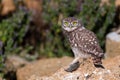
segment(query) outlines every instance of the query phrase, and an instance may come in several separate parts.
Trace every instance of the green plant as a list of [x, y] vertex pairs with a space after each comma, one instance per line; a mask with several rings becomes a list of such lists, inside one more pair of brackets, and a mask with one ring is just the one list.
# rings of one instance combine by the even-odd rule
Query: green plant
[[0, 41], [0, 77], [3, 77], [3, 73], [1, 73], [2, 69], [3, 71], [4, 65], [4, 63], [3, 65], [5, 57], [4, 54], [4, 46], [2, 42], [3, 41]]
[[77, 15], [76, 16], [80, 17], [86, 28], [95, 32], [97, 36], [100, 41], [100, 45], [103, 47], [104, 47], [105, 41], [105, 36], [107, 32], [107, 31], [110, 27], [112, 23], [113, 25], [113, 21], [115, 16], [115, 9], [114, 0], [110, 0], [110, 5], [102, 4], [104, 5], [100, 6], [101, 0], [93, 0], [95, 1], [89, 0], [84, 0], [84, 3], [82, 5], [82, 11]]
[[72, 56], [70, 48], [68, 46], [68, 44], [67, 44], [65, 39], [62, 34], [60, 22], [61, 22], [61, 17], [66, 16], [73, 15], [74, 12], [76, 12], [76, 1], [74, 0], [52, 0], [48, 2], [48, 0], [44, 0], [43, 3], [44, 4], [43, 7], [43, 18], [45, 22], [45, 23], [49, 25], [49, 30], [46, 37], [46, 41], [44, 42], [45, 44], [40, 45], [42, 46], [40, 52], [40, 54], [47, 55], [49, 57], [55, 57], [55, 56], [59, 57], [67, 55], [68, 56]]
[[22, 42], [24, 36], [28, 28], [29, 20], [27, 15], [26, 12], [25, 12], [21, 9], [19, 9], [10, 17], [2, 20], [0, 24], [0, 36], [1, 42], [2, 40], [5, 45], [5, 53], [9, 53], [14, 50], [16, 49], [17, 45], [21, 42]]
[[[19, 7], [13, 14], [8, 17], [1, 20], [0, 25], [0, 42], [1, 40], [0, 44], [1, 43], [4, 44], [5, 45], [1, 47], [1, 44], [0, 45], [0, 74], [1, 76], [5, 75], [3, 73], [4, 66], [5, 68], [4, 61], [7, 55], [11, 55], [12, 53], [16, 53], [16, 55], [18, 51], [20, 51], [20, 45], [23, 39], [23, 38], [25, 35], [28, 29], [29, 21], [29, 13], [25, 11], [26, 10], [22, 7]], [[4, 50], [4, 55], [3, 53]], [[16, 50], [17, 52], [15, 52]]]

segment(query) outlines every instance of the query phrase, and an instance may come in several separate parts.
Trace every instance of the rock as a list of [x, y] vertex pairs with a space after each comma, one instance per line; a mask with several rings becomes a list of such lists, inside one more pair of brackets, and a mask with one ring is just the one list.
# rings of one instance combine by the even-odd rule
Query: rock
[[0, 13], [0, 15], [4, 16], [11, 12], [15, 11], [15, 7], [16, 8], [14, 4], [13, 0], [2, 0], [1, 5], [2, 5], [2, 9]]
[[22, 58], [18, 56], [14, 55], [10, 56], [7, 56], [7, 60], [6, 58], [5, 63], [6, 68], [5, 69], [5, 73], [12, 71], [16, 72], [15, 71], [19, 68], [22, 67], [27, 64], [29, 64], [29, 62]]
[[104, 64], [105, 69], [100, 68], [96, 68], [94, 67], [92, 62], [89, 60], [88, 60], [80, 65], [80, 66], [76, 71], [69, 73], [71, 72], [68, 72], [64, 71], [64, 68], [59, 69], [59, 70], [50, 76], [45, 76], [41, 77], [37, 75], [34, 74], [30, 76], [30, 78], [26, 80], [120, 80], [120, 56], [118, 56], [112, 59], [108, 59], [103, 61], [103, 66]]
[[120, 0], [116, 0], [115, 3], [115, 4], [118, 8], [120, 5]]
[[[101, 2], [100, 6], [102, 6], [104, 4], [110, 5], [110, 0], [101, 0]], [[120, 6], [120, 0], [115, 0], [115, 6], [118, 7]]]
[[[0, 14], [1, 16], [5, 16], [12, 12], [14, 12], [16, 9], [16, 7], [14, 3], [14, 0], [2, 0], [0, 4], [0, 10], [1, 10]], [[28, 9], [33, 11], [39, 11], [40, 14], [42, 11], [42, 0], [23, 0], [23, 2]], [[38, 14], [39, 13], [37, 13], [37, 14]], [[37, 20], [36, 19], [36, 21], [37, 21]], [[35, 12], [35, 13], [36, 13], [36, 12]]]
[[64, 57], [62, 58], [58, 58], [44, 59], [33, 62], [32, 63], [27, 65], [24, 67], [17, 70], [17, 75], [16, 73], [17, 77], [17, 80], [27, 80], [31, 77], [34, 78], [35, 77], [36, 79], [36, 76], [45, 76], [46, 75], [47, 76], [52, 74], [62, 67], [68, 65], [72, 60], [72, 58], [68, 57]]
[[1, 76], [0, 79], [1, 80], [2, 80]]
[[103, 6], [104, 4], [109, 5], [110, 5], [110, 4], [109, 0], [101, 0], [100, 6]]
[[106, 53], [107, 57], [114, 57], [120, 55], [120, 34], [119, 34], [116, 32], [112, 32], [108, 34], [106, 38]]
[[23, 1], [26, 6], [29, 10], [33, 10], [31, 9], [36, 10], [42, 11], [42, 0], [25, 0]]

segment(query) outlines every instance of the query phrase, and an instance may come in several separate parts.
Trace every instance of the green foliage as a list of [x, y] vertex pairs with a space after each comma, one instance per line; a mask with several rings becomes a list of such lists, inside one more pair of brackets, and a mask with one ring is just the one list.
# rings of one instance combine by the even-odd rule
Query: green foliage
[[104, 47], [105, 41], [105, 36], [107, 31], [110, 27], [111, 24], [113, 24], [113, 20], [115, 16], [115, 9], [114, 0], [111, 0], [111, 1], [109, 6], [105, 4], [106, 5], [100, 6], [100, 4], [101, 0], [91, 1], [93, 0], [85, 0], [84, 4], [82, 6], [83, 8], [81, 12], [77, 15], [76, 16], [80, 17], [86, 28], [95, 32], [97, 36], [100, 41], [100, 45], [103, 47]]
[[0, 24], [0, 37], [1, 41], [5, 44], [5, 51], [6, 53], [10, 53], [12, 51], [16, 49], [18, 43], [19, 44], [21, 42], [22, 42], [24, 36], [27, 30], [29, 21], [27, 16], [25, 12], [24, 13], [22, 9], [20, 9], [18, 10], [10, 17], [2, 20]]
[[[19, 45], [22, 41], [24, 36], [26, 33], [28, 29], [29, 19], [27, 11], [26, 13], [24, 9], [25, 8], [19, 7], [19, 9], [14, 12], [15, 13], [11, 15], [7, 18], [1, 20], [0, 25], [0, 42], [2, 42], [4, 45], [4, 51], [2, 47], [1, 48], [1, 43], [0, 46], [0, 75], [3, 75], [3, 73], [1, 73], [2, 72], [4, 67], [5, 67], [4, 65], [4, 61], [7, 55], [11, 55], [11, 53], [18, 53], [14, 51], [19, 51], [20, 47]], [[3, 50], [5, 53], [6, 54], [3, 54]]]
[[47, 34], [46, 38], [47, 38], [44, 46], [41, 48], [40, 53], [47, 55], [49, 57], [55, 57], [55, 56], [59, 57], [67, 55], [68, 56], [72, 56], [70, 48], [68, 47], [68, 43], [66, 43], [66, 41], [62, 34], [61, 27], [61, 17], [63, 17], [63, 15], [68, 16], [73, 14], [76, 10], [76, 1], [74, 0], [52, 0], [48, 2], [48, 0], [44, 0], [43, 5], [44, 3], [43, 8], [44, 8], [43, 11], [44, 9], [43, 14], [43, 19], [44, 19], [46, 23], [50, 25], [50, 28]]
[[[44, 48], [41, 51], [41, 53], [45, 54], [50, 57], [53, 56], [58, 56], [69, 55], [71, 53], [70, 48], [66, 42], [66, 41], [62, 34], [61, 27], [61, 20], [66, 17], [73, 16], [80, 18], [83, 23], [87, 29], [91, 30], [95, 32], [100, 42], [100, 44], [103, 48], [104, 47], [105, 41], [105, 36], [107, 32], [106, 32], [110, 27], [111, 24], [113, 24], [113, 20], [115, 15], [115, 11], [114, 0], [111, 0], [110, 4], [112, 5], [107, 6], [109, 5], [106, 5], [100, 6], [100, 1], [102, 0], [84, 0], [84, 1], [81, 6], [80, 4], [78, 7], [78, 4], [80, 3], [76, 2], [79, 0], [44, 0], [43, 3], [43, 18], [48, 25], [49, 23], [50, 28], [48, 32], [47, 40], [46, 40]], [[79, 9], [81, 10], [77, 10], [77, 7], [81, 8]]]
[[3, 56], [4, 52], [4, 46], [2, 42], [0, 41], [0, 77], [3, 77], [3, 73], [1, 73], [2, 69], [3, 71], [4, 65], [4, 63], [3, 65], [5, 58], [4, 54]]
[[0, 54], [0, 70], [1, 72], [4, 67], [4, 63], [3, 65], [4, 59], [4, 55]]
[[[103, 47], [104, 47], [105, 41], [105, 36], [108, 30], [113, 23], [113, 19], [115, 14], [115, 11], [114, 0], [109, 0], [111, 1], [109, 6], [107, 5], [100, 6], [100, 1], [102, 0], [84, 0], [84, 2], [80, 4], [78, 1], [80, 0], [43, 0], [43, 19], [46, 24], [48, 24], [48, 28], [47, 31], [43, 32], [43, 34], [46, 33], [46, 40], [40, 43], [40, 48], [38, 48], [40, 55], [44, 55], [49, 57], [53, 57], [57, 56], [60, 57], [65, 55], [72, 56], [72, 53], [68, 43], [62, 33], [61, 26], [61, 20], [66, 17], [73, 16], [80, 18], [83, 23], [87, 29], [91, 30], [95, 32], [100, 41], [100, 45]], [[18, 46], [22, 41], [27, 31], [29, 22], [29, 14], [25, 13], [27, 12], [20, 8], [18, 8], [18, 10], [9, 17], [5, 19], [2, 19], [1, 23], [0, 21], [0, 41], [1, 39], [4, 44], [5, 42], [5, 49], [6, 53], [9, 53], [13, 51], [19, 51], [20, 48]], [[22, 4], [19, 0], [15, 0], [16, 5], [18, 5], [18, 2], [22, 5]], [[40, 36], [41, 39], [44, 36]], [[79, 4], [81, 5], [78, 5]]]

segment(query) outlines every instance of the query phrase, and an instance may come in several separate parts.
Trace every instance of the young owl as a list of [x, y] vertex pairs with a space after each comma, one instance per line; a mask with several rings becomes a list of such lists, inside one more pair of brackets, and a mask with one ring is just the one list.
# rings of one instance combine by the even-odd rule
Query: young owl
[[101, 66], [102, 63], [101, 60], [102, 59], [104, 55], [103, 51], [99, 45], [98, 40], [95, 34], [92, 32], [86, 29], [85, 28], [82, 24], [80, 20], [74, 17], [69, 17], [62, 20], [62, 27], [64, 35], [66, 36], [70, 44], [72, 50], [74, 54], [75, 58], [72, 62], [67, 69], [65, 69], [66, 71], [71, 72], [77, 69], [79, 66], [81, 62], [79, 62], [79, 59], [82, 58], [83, 60], [88, 58], [91, 57], [92, 57], [93, 62], [96, 67], [99, 66]]

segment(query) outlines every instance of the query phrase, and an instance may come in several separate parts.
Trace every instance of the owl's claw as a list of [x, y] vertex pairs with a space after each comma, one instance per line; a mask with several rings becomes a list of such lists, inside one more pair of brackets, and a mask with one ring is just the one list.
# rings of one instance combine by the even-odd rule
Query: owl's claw
[[80, 64], [79, 61], [77, 62], [72, 64], [66, 69], [64, 70], [68, 72], [73, 72], [74, 71], [78, 68]]
[[105, 69], [103, 65], [98, 65], [94, 64], [94, 65], [96, 68], [100, 68]]

